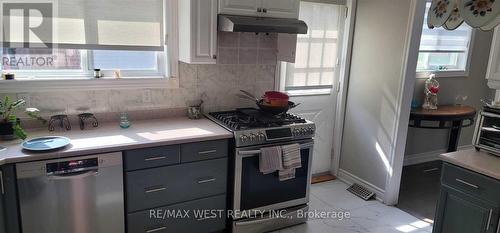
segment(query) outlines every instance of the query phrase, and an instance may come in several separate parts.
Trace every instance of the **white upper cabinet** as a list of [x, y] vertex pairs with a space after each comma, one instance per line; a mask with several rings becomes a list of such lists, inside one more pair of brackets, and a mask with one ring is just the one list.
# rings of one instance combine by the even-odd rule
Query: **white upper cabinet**
[[[256, 16], [260, 16], [261, 12], [261, 0], [219, 0], [219, 14], [239, 15]], [[259, 11], [260, 8], [260, 13]]]
[[262, 7], [264, 16], [268, 17], [287, 18], [298, 18], [299, 14], [300, 0], [262, 0]]
[[487, 72], [488, 86], [491, 88], [495, 89], [500, 90], [500, 34], [498, 26], [495, 30], [492, 42]]
[[186, 63], [195, 64], [216, 64], [217, 38], [217, 0], [183, 0], [179, 2], [179, 60]]
[[300, 0], [219, 0], [219, 13], [222, 14], [236, 15], [253, 16], [264, 17], [287, 18], [298, 18]]

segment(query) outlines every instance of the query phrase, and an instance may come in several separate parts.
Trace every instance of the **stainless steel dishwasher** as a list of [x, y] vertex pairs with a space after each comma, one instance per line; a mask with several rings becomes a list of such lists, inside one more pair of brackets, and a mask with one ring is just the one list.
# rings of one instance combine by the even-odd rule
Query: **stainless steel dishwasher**
[[122, 156], [120, 152], [87, 156], [16, 164], [22, 229], [23, 233], [125, 233]]

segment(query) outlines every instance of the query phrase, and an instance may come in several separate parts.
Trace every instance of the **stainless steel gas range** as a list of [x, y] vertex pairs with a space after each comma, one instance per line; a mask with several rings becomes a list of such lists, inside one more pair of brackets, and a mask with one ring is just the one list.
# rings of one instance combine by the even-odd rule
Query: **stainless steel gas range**
[[[234, 133], [233, 147], [235, 151], [230, 158], [230, 188], [232, 193], [229, 205], [233, 215], [230, 214], [232, 233], [261, 233], [301, 223], [307, 221], [307, 215], [311, 174], [311, 167], [313, 151], [315, 127], [314, 123], [290, 114], [285, 114], [278, 116], [269, 115], [253, 108], [246, 108], [233, 111], [207, 113], [208, 118]], [[266, 147], [288, 145], [298, 143], [300, 147], [300, 154], [302, 166], [295, 171], [295, 178], [284, 181], [279, 181], [277, 172], [266, 174], [261, 173], [259, 169], [259, 157], [261, 148]]]

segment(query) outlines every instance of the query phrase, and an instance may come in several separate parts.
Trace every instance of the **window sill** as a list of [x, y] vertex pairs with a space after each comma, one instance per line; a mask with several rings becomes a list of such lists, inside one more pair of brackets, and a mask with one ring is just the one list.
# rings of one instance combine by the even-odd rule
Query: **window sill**
[[179, 88], [179, 79], [175, 78], [153, 77], [130, 77], [118, 79], [105, 78], [99, 79], [75, 77], [75, 79], [59, 79], [53, 78], [39, 79], [35, 80], [31, 79], [0, 80], [0, 93], [40, 92], [57, 91], [86, 90], [99, 90], [122, 89], [172, 89]]
[[321, 89], [303, 90], [289, 90], [285, 92], [290, 96], [294, 97], [301, 96], [311, 96], [326, 95], [330, 95], [332, 91], [331, 87], [326, 89]]
[[440, 78], [461, 78], [470, 76], [468, 71], [428, 71], [426, 72], [417, 72], [416, 74], [416, 78], [421, 79], [428, 79], [430, 74], [435, 74], [435, 77]]

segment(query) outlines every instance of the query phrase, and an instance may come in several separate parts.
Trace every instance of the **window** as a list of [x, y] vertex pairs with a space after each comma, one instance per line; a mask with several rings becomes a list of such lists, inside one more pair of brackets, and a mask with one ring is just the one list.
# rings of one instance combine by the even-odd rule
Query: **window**
[[[14, 5], [0, 5], [0, 7], [13, 7], [12, 13], [0, 16], [5, 19], [0, 27], [5, 29], [2, 33], [3, 37], [2, 44], [5, 48], [0, 48], [2, 54], [0, 66], [2, 72], [11, 72], [16, 74], [16, 78], [60, 78], [91, 77], [94, 69], [101, 69], [106, 77], [112, 77], [115, 70], [120, 70], [123, 77], [164, 76], [168, 68], [166, 54], [166, 48], [164, 38], [165, 30], [171, 29], [164, 24], [171, 15], [167, 9], [171, 9], [169, 1], [159, 0], [66, 0], [46, 3], [39, 11], [42, 16], [26, 14]], [[42, 22], [47, 21], [43, 33], [34, 33], [33, 36], [25, 37], [22, 30], [11, 30], [6, 28], [11, 26], [20, 29], [23, 25], [25, 15]], [[40, 5], [33, 5], [27, 7], [37, 7]], [[29, 48], [25, 48], [25, 44], [29, 44]]]
[[322, 92], [329, 94], [333, 86], [337, 70], [338, 51], [340, 50], [339, 43], [342, 38], [340, 25], [343, 25], [344, 16], [343, 18], [344, 6], [324, 3], [301, 1], [299, 19], [305, 21], [308, 26], [308, 34], [298, 34], [297, 41], [295, 63], [282, 63], [281, 68], [281, 72], [285, 83], [284, 87], [286, 91], [293, 93], [295, 91], [308, 92], [313, 94]]
[[16, 73], [16, 77], [21, 78], [41, 78], [48, 77], [52, 78], [60, 76], [68, 79], [67, 75], [82, 76], [91, 76], [94, 69], [101, 69], [106, 77], [112, 77], [115, 70], [120, 70], [123, 77], [132, 76], [161, 76], [163, 72], [163, 66], [161, 62], [165, 53], [153, 51], [127, 51], [105, 50], [92, 50], [66, 49], [55, 49], [48, 53], [46, 49], [27, 49], [11, 48], [4, 51], [1, 65], [2, 71]]
[[466, 74], [468, 68], [469, 58], [469, 47], [471, 43], [472, 33], [472, 28], [464, 23], [458, 28], [452, 31], [449, 31], [441, 27], [432, 29], [429, 29], [427, 25], [427, 13], [431, 4], [429, 1], [426, 6], [426, 11], [420, 45], [420, 49], [418, 57], [417, 70], [418, 73], [422, 73], [424, 76], [428, 73], [436, 73], [438, 76], [447, 73], [453, 74], [453, 76]]

